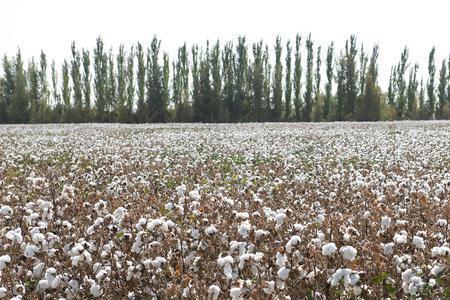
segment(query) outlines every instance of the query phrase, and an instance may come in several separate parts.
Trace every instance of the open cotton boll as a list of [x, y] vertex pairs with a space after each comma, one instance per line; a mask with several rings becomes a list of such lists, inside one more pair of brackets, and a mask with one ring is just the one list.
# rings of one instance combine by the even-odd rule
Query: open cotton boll
[[209, 236], [211, 236], [215, 234], [215, 232], [216, 234], [218, 230], [217, 229], [214, 225], [212, 225], [208, 226], [205, 230], [205, 233]]
[[389, 255], [393, 253], [395, 245], [395, 243], [391, 242], [390, 243], [384, 244], [382, 244], [383, 250], [384, 255]]
[[18, 229], [11, 230], [6, 233], [6, 238], [12, 241], [18, 243], [16, 244], [20, 244], [23, 242], [22, 231], [21, 233], [21, 228], [16, 228]]
[[234, 260], [230, 255], [226, 255], [228, 256], [222, 257], [220, 256], [217, 261], [219, 265], [220, 266], [224, 268], [224, 273], [228, 279], [231, 279], [232, 277], [232, 266], [231, 266]]
[[240, 299], [242, 292], [241, 288], [239, 287], [232, 287], [230, 290], [230, 295], [233, 300], [237, 300]]
[[11, 262], [11, 257], [8, 255], [3, 255], [1, 256], [0, 257], [0, 273], [5, 267], [6, 269], [6, 264]]
[[4, 287], [0, 287], [0, 298], [2, 298], [6, 297], [7, 293], [8, 290]]
[[189, 192], [189, 198], [194, 201], [198, 201], [202, 198], [201, 197], [199, 193], [198, 190], [193, 190]]
[[433, 257], [441, 255], [443, 256], [444, 255], [450, 254], [450, 248], [446, 246], [442, 246], [440, 247], [433, 247], [432, 250], [432, 255]]
[[331, 285], [332, 286], [336, 286], [342, 279], [345, 287], [353, 286], [359, 282], [360, 276], [355, 272], [350, 269], [346, 268], [340, 268], [335, 271], [335, 273], [328, 280], [328, 281]]
[[384, 230], [388, 229], [391, 225], [392, 220], [391, 218], [387, 216], [383, 216], [381, 219], [381, 226], [382, 230]]
[[90, 292], [93, 297], [100, 297], [103, 293], [102, 289], [101, 288], [99, 284], [95, 283], [90, 287]]
[[416, 248], [421, 249], [425, 249], [425, 245], [424, 240], [423, 238], [418, 236], [414, 236], [413, 239], [413, 244]]
[[213, 300], [217, 300], [221, 291], [221, 289], [216, 285], [211, 285], [208, 289], [208, 294], [212, 299]]
[[335, 243], [328, 243], [322, 246], [322, 255], [327, 256], [331, 256], [337, 249]]
[[284, 255], [279, 252], [277, 252], [276, 257], [276, 265], [281, 268], [284, 267], [286, 262], [287, 262], [287, 258], [286, 255]]
[[277, 272], [279, 278], [284, 281], [288, 278], [290, 271], [290, 269], [285, 267], [282, 267], [278, 272], [278, 274]]
[[5, 216], [8, 215], [12, 215], [13, 213], [13, 211], [11, 207], [9, 206], [1, 206], [0, 209], [0, 214]]
[[181, 197], [183, 197], [186, 191], [186, 186], [183, 184], [179, 185], [181, 186], [176, 187], [176, 191], [178, 196]]
[[300, 243], [301, 242], [301, 238], [297, 235], [293, 235], [287, 243], [285, 247], [287, 252], [290, 253], [292, 251], [292, 247], [293, 247]]
[[401, 234], [395, 234], [393, 239], [396, 244], [405, 244], [407, 241], [407, 235], [403, 233], [399, 233]]
[[241, 238], [246, 238], [248, 237], [251, 230], [251, 226], [249, 222], [250, 221], [246, 221], [242, 222], [238, 229], [238, 233], [243, 237]]
[[340, 253], [341, 253], [343, 258], [350, 261], [354, 260], [357, 254], [357, 250], [354, 247], [350, 246], [344, 246], [340, 248]]

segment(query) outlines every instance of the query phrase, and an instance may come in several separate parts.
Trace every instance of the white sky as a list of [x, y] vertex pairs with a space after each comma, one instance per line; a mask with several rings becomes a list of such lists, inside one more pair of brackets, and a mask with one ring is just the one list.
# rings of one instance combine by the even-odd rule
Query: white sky
[[0, 22], [0, 54], [14, 55], [18, 45], [27, 58], [38, 54], [43, 48], [50, 58], [59, 62], [70, 55], [70, 42], [75, 39], [78, 46], [93, 48], [97, 35], [102, 35], [107, 45], [116, 47], [122, 42], [127, 45], [140, 41], [147, 45], [155, 33], [162, 41], [162, 48], [172, 56], [183, 42], [204, 44], [207, 38], [213, 40], [218, 38], [222, 41], [235, 38], [241, 34], [245, 34], [250, 42], [262, 39], [272, 45], [277, 34], [282, 35], [285, 44], [287, 37], [294, 41], [297, 31], [305, 37], [310, 31], [316, 43], [323, 44], [322, 54], [329, 42], [334, 41], [338, 49], [353, 32], [364, 43], [367, 50], [375, 43], [380, 44], [380, 82], [385, 88], [389, 74], [390, 66], [398, 61], [401, 49], [407, 44], [410, 49], [411, 60], [419, 62], [423, 72], [426, 74], [428, 52], [434, 44], [437, 48], [437, 67], [440, 68], [441, 59], [450, 55], [450, 5], [444, 0], [306, 0], [302, 1], [286, 0], [271, 1], [267, 0], [163, 0], [158, 1], [130, 0], [123, 1], [111, 0], [2, 0]]

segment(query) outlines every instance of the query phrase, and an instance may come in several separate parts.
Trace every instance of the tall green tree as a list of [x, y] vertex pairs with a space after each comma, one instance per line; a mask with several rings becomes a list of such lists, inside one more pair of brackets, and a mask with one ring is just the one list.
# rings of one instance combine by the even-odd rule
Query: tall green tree
[[321, 48], [320, 45], [317, 49], [316, 62], [316, 71], [314, 77], [315, 81], [314, 90], [314, 116], [313, 120], [317, 122], [321, 121], [322, 117], [322, 111], [321, 94], [320, 90], [321, 82]]
[[12, 122], [12, 106], [13, 96], [15, 92], [15, 70], [14, 61], [9, 59], [6, 55], [3, 58], [3, 64], [2, 62], [3, 70], [4, 74], [2, 80], [2, 96], [5, 109], [1, 111], [2, 119], [6, 123]]
[[118, 121], [122, 123], [127, 122], [128, 114], [127, 105], [126, 92], [127, 88], [126, 81], [127, 76], [126, 69], [126, 55], [123, 44], [121, 44], [116, 58], [117, 70], [117, 92], [118, 114]]
[[406, 93], [406, 81], [405, 76], [408, 66], [409, 49], [406, 47], [402, 50], [400, 61], [396, 68], [396, 80], [395, 80], [397, 96], [396, 105], [396, 109], [397, 119], [402, 120], [405, 116], [405, 114], [407, 109], [406, 104], [407, 104]]
[[439, 75], [439, 81], [437, 89], [438, 95], [437, 94], [438, 100], [437, 110], [436, 114], [438, 119], [443, 119], [444, 117], [445, 110], [448, 104], [447, 89], [448, 82], [447, 67], [447, 63], [445, 59], [442, 62], [442, 63]]
[[222, 87], [221, 66], [220, 62], [221, 54], [220, 44], [218, 40], [212, 49], [210, 59], [211, 70], [212, 82], [212, 97], [211, 102], [212, 122], [223, 122], [224, 120], [222, 102]]
[[222, 67], [223, 95], [224, 117], [224, 121], [227, 122], [232, 121], [234, 117], [233, 113], [234, 109], [235, 85], [235, 65], [234, 67], [235, 58], [233, 50], [233, 45], [230, 41], [229, 43], [225, 44], [224, 49], [222, 55]]
[[435, 90], [435, 74], [436, 70], [435, 63], [435, 47], [433, 47], [430, 52], [429, 56], [428, 65], [428, 80], [427, 84], [428, 108], [428, 117], [434, 119], [435, 117], [435, 110], [436, 104], [435, 93], [434, 88]]
[[15, 60], [14, 71], [14, 88], [12, 96], [11, 103], [10, 118], [13, 123], [28, 123], [30, 119], [29, 99], [27, 91], [27, 84], [26, 73], [24, 69], [22, 57], [20, 49], [18, 49]]
[[301, 57], [301, 37], [298, 33], [296, 36], [294, 62], [293, 88], [294, 92], [294, 101], [295, 117], [296, 121], [300, 121], [302, 118], [302, 112], [301, 89], [302, 72]]
[[167, 107], [164, 101], [162, 88], [163, 82], [163, 73], [159, 61], [159, 56], [160, 46], [161, 42], [155, 36], [152, 41], [147, 57], [147, 95], [148, 117], [150, 122], [165, 122], [167, 115]]
[[410, 119], [416, 119], [418, 116], [418, 108], [417, 93], [418, 85], [417, 76], [418, 66], [416, 63], [413, 68], [410, 69], [409, 76], [407, 91], [407, 99], [408, 103], [407, 110], [407, 118]]
[[90, 54], [88, 50], [83, 49], [82, 52], [82, 63], [83, 67], [82, 86], [83, 95], [84, 117], [84, 121], [90, 121], [91, 119], [91, 85], [90, 58]]
[[264, 76], [263, 53], [263, 42], [262, 41], [253, 44], [253, 53], [252, 76], [252, 94], [253, 98], [252, 103], [253, 103], [251, 112], [254, 116], [253, 120], [259, 122], [263, 120], [263, 92]]
[[377, 44], [373, 48], [366, 74], [364, 77], [365, 82], [363, 92], [362, 98], [363, 108], [365, 112], [362, 116], [362, 121], [376, 121], [380, 120], [381, 116], [382, 104], [382, 93], [380, 88], [378, 85], [378, 65], [379, 49]]
[[311, 33], [306, 41], [307, 57], [306, 80], [306, 88], [305, 92], [304, 99], [305, 104], [303, 114], [303, 120], [307, 122], [311, 121], [311, 116], [313, 104], [313, 75], [314, 77], [313, 70], [313, 43], [311, 39]]
[[28, 95], [30, 106], [29, 111], [30, 123], [40, 123], [39, 117], [40, 97], [39, 93], [40, 89], [39, 82], [39, 73], [38, 68], [33, 57], [28, 67]]
[[330, 119], [330, 114], [332, 103], [332, 95], [333, 73], [333, 65], [334, 45], [332, 42], [329, 47], [328, 46], [326, 61], [326, 71], [327, 81], [325, 85], [325, 96], [323, 110], [323, 114], [322, 118], [326, 121]]
[[108, 72], [107, 55], [104, 50], [104, 44], [102, 39], [99, 36], [96, 41], [96, 47], [94, 50], [94, 89], [96, 101], [96, 122], [103, 122], [107, 120], [106, 105], [107, 107], [107, 76]]
[[234, 101], [233, 110], [231, 114], [231, 119], [236, 122], [242, 121], [243, 107], [246, 106], [248, 99], [248, 52], [245, 37], [238, 37], [238, 43], [236, 47], [235, 64], [235, 94]]
[[52, 92], [52, 101], [54, 106], [53, 107], [54, 111], [53, 112], [52, 122], [62, 122], [62, 109], [63, 109], [61, 101], [61, 96], [58, 90], [59, 90], [58, 81], [58, 73], [57, 73], [55, 61], [53, 59], [51, 66], [51, 70]]
[[127, 59], [126, 72], [126, 80], [127, 84], [126, 97], [126, 122], [130, 122], [132, 121], [132, 117], [134, 102], [135, 91], [134, 68], [134, 59], [135, 55], [133, 46], [131, 49]]
[[137, 105], [136, 118], [139, 123], [143, 123], [148, 121], [148, 117], [145, 92], [146, 86], [146, 70], [145, 55], [143, 47], [139, 42], [137, 48], [137, 94], [138, 98]]
[[357, 49], [356, 40], [356, 36], [352, 35], [349, 40], [347, 40], [345, 47], [345, 79], [344, 81], [346, 97], [344, 106], [345, 120], [354, 120], [354, 116], [356, 101], [358, 93], [358, 88], [357, 84], [358, 78], [358, 74], [356, 65]]
[[275, 49], [275, 58], [274, 75], [272, 84], [273, 84], [272, 88], [273, 92], [273, 121], [280, 121], [282, 114], [282, 64], [281, 59], [282, 51], [281, 38], [278, 36], [276, 39], [275, 46], [274, 51]]
[[62, 88], [61, 93], [63, 101], [63, 121], [65, 122], [69, 122], [71, 121], [70, 117], [72, 107], [71, 106], [71, 89], [70, 84], [69, 65], [68, 63], [65, 59], [62, 68]]
[[115, 69], [114, 57], [112, 49], [110, 49], [108, 57], [107, 67], [108, 73], [107, 71], [106, 84], [106, 109], [108, 117], [109, 122], [116, 122], [119, 109], [117, 93], [117, 73]]
[[76, 48], [75, 42], [72, 42], [71, 49], [72, 54], [71, 67], [71, 73], [73, 92], [75, 115], [74, 121], [79, 122], [84, 121], [82, 120], [83, 110], [83, 98], [82, 91], [81, 68], [81, 57], [79, 52]]
[[285, 120], [288, 120], [287, 121], [291, 119], [291, 112], [292, 102], [291, 104], [292, 90], [291, 69], [291, 64], [292, 48], [289, 40], [286, 45], [286, 65], [285, 86]]

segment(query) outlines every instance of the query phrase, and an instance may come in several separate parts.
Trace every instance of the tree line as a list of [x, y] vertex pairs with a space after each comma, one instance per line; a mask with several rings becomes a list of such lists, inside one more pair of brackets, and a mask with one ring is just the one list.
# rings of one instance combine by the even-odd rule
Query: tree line
[[3, 56], [0, 79], [0, 123], [99, 122], [143, 123], [150, 122], [258, 122], [299, 121], [303, 122], [336, 121], [365, 121], [419, 119], [450, 119], [450, 58], [441, 62], [438, 75], [435, 60], [435, 47], [430, 50], [428, 62], [428, 74], [426, 81], [418, 76], [419, 65], [409, 62], [409, 50], [406, 46], [401, 52], [399, 63], [391, 67], [388, 90], [383, 92], [378, 83], [378, 63], [379, 49], [377, 45], [367, 52], [354, 35], [350, 36], [342, 50], [336, 51], [333, 41], [326, 49], [314, 45], [311, 35], [304, 37], [297, 35], [294, 41], [284, 41], [277, 36], [272, 49], [261, 41], [249, 45], [245, 36], [239, 37], [236, 42], [214, 43], [207, 41], [204, 47], [195, 46], [188, 48], [185, 44], [179, 47], [175, 58], [170, 62], [168, 54], [161, 52], [161, 42], [156, 36], [146, 48], [140, 43], [127, 49], [122, 45], [115, 51], [106, 48], [102, 38], [97, 38], [94, 49], [80, 49], [72, 42], [70, 58], [57, 67], [53, 60], [49, 67], [46, 55], [42, 50], [39, 59], [33, 58], [25, 64], [20, 49], [14, 57]]

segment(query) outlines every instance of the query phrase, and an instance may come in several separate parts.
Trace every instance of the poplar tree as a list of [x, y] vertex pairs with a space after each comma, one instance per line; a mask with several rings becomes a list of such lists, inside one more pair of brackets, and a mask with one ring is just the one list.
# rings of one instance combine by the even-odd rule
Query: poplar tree
[[437, 116], [438, 119], [443, 119], [444, 117], [445, 108], [446, 108], [448, 103], [447, 100], [447, 86], [448, 82], [447, 67], [447, 63], [445, 59], [442, 62], [442, 63], [439, 75], [439, 81], [437, 89], [438, 95], [437, 94], [438, 99]]
[[85, 112], [84, 120], [86, 121], [90, 121], [91, 119], [90, 112], [91, 114], [91, 85], [90, 58], [90, 54], [88, 50], [83, 49], [82, 52], [83, 75], [82, 77], [83, 83], [84, 112]]
[[29, 111], [30, 123], [37, 123], [40, 121], [38, 117], [40, 103], [39, 92], [40, 88], [39, 87], [39, 76], [37, 67], [33, 56], [33, 58], [28, 66], [28, 93], [30, 106]]
[[282, 113], [281, 108], [282, 110], [282, 66], [281, 57], [282, 51], [281, 38], [278, 36], [276, 39], [275, 46], [274, 51], [275, 49], [275, 61], [273, 83], [272, 89], [273, 91], [273, 106], [274, 104], [273, 113], [273, 121], [280, 121]]
[[294, 101], [295, 117], [296, 121], [301, 121], [302, 117], [301, 89], [302, 66], [301, 63], [301, 37], [298, 33], [296, 36], [294, 60], [294, 70], [293, 81], [294, 97]]
[[292, 91], [291, 70], [291, 56], [292, 48], [290, 44], [290, 41], [288, 41], [286, 47], [286, 67], [285, 88], [285, 120], [288, 121], [291, 119], [291, 105], [292, 107], [291, 101]]
[[192, 71], [193, 89], [192, 93], [193, 103], [193, 121], [196, 122], [201, 122], [201, 101], [199, 97], [199, 78], [198, 49], [198, 45], [194, 45], [192, 48]]
[[71, 89], [70, 84], [69, 65], [68, 63], [65, 59], [62, 68], [62, 88], [61, 92], [64, 106], [63, 109], [63, 118], [64, 122], [69, 122], [71, 121], [70, 117], [71, 109]]
[[221, 94], [222, 96], [222, 85], [221, 70], [220, 59], [221, 55], [220, 44], [218, 40], [212, 49], [210, 59], [212, 82], [212, 98], [211, 102], [212, 122], [224, 122]]
[[271, 103], [271, 89], [272, 67], [270, 63], [268, 46], [266, 45], [263, 55], [264, 74], [263, 93], [263, 99], [265, 115], [264, 117], [264, 121], [269, 121], [271, 117], [271, 112], [272, 108]]
[[76, 49], [75, 42], [72, 42], [71, 49], [72, 54], [71, 67], [71, 74], [74, 100], [74, 104], [75, 112], [74, 121], [81, 122], [82, 120], [83, 103], [81, 73], [80, 69], [81, 67], [81, 58], [79, 53]]
[[143, 123], [148, 121], [147, 116], [148, 115], [147, 110], [145, 97], [146, 79], [146, 67], [143, 46], [138, 42], [137, 49], [137, 89], [137, 97], [138, 95], [137, 108], [136, 117], [138, 122]]
[[123, 43], [119, 47], [119, 49], [116, 60], [117, 68], [117, 92], [118, 114], [118, 121], [124, 124], [127, 120], [128, 114], [127, 109], [126, 88], [127, 90], [126, 81], [127, 76], [126, 71], [126, 56]]
[[251, 111], [254, 116], [254, 120], [259, 122], [263, 120], [263, 92], [264, 76], [263, 53], [263, 42], [262, 41], [253, 44], [253, 56], [252, 75], [253, 73], [252, 80], [253, 108]]
[[24, 69], [22, 57], [20, 49], [18, 49], [16, 56], [14, 67], [14, 88], [11, 101], [11, 121], [14, 123], [28, 123], [30, 118], [29, 105], [29, 101], [27, 93], [27, 86], [26, 73]]
[[235, 81], [234, 62], [235, 60], [233, 50], [233, 44], [229, 41], [224, 47], [222, 55], [222, 67], [223, 95], [224, 117], [224, 121], [227, 122], [232, 121], [234, 117], [233, 112], [234, 101], [235, 93], [234, 95], [235, 87]]
[[246, 105], [247, 98], [248, 78], [248, 57], [246, 41], [245, 35], [244, 37], [238, 37], [238, 43], [236, 48], [235, 67], [235, 95], [233, 108], [232, 115], [232, 120], [236, 122], [242, 121], [242, 109], [244, 105]]
[[396, 68], [396, 78], [395, 82], [396, 86], [396, 109], [397, 119], [401, 120], [405, 117], [406, 109], [406, 83], [405, 74], [408, 67], [408, 63], [409, 51], [407, 47], [405, 47], [401, 54], [400, 61]]
[[167, 110], [169, 102], [170, 93], [169, 92], [169, 84], [170, 68], [170, 64], [169, 57], [167, 53], [163, 53], [163, 68], [162, 72], [161, 103], [161, 114], [162, 116], [159, 122], [166, 122], [167, 120], [168, 111]]
[[4, 55], [2, 64], [3, 70], [4, 75], [2, 81], [2, 96], [5, 109], [1, 112], [3, 121], [7, 123], [12, 122], [12, 106], [13, 96], [15, 92], [15, 88], [14, 63], [13, 61], [8, 59], [7, 55]]
[[117, 76], [115, 68], [113, 52], [110, 48], [107, 65], [106, 89], [107, 93], [106, 100], [107, 98], [106, 105], [106, 109], [108, 116], [108, 122], [116, 122], [117, 118], [118, 110], [119, 104], [118, 106], [117, 89], [117, 81], [116, 83]]
[[415, 63], [414, 67], [410, 69], [407, 91], [407, 98], [408, 102], [407, 113], [407, 118], [410, 119], [415, 119], [418, 117], [417, 114], [417, 91], [418, 87], [417, 76], [418, 65], [416, 64]]
[[96, 100], [96, 122], [102, 122], [106, 121], [107, 89], [107, 56], [104, 50], [104, 45], [102, 40], [99, 36], [96, 41], [96, 47], [94, 50], [94, 89]]
[[316, 62], [316, 70], [314, 80], [315, 78], [314, 94], [315, 92], [314, 101], [314, 121], [317, 122], [321, 121], [322, 113], [322, 107], [320, 91], [321, 77], [321, 48], [320, 45], [317, 49]]
[[60, 94], [58, 90], [59, 89], [58, 82], [58, 73], [57, 73], [55, 61], [53, 59], [51, 66], [51, 70], [52, 90], [52, 96], [54, 107], [53, 109], [54, 111], [52, 122], [61, 122], [62, 120], [62, 109], [61, 98]]
[[428, 80], [427, 85], [428, 107], [428, 117], [434, 119], [435, 117], [435, 110], [436, 104], [434, 88], [435, 90], [435, 73], [436, 69], [435, 64], [435, 47], [433, 47], [431, 51], [430, 51], [428, 63]]
[[132, 117], [134, 101], [135, 90], [134, 73], [134, 56], [135, 56], [133, 47], [131, 47], [131, 49], [127, 59], [126, 72], [126, 81], [127, 85], [126, 96], [126, 122], [130, 122], [132, 121]]
[[42, 49], [40, 54], [39, 73], [39, 88], [40, 88], [39, 92], [40, 104], [38, 108], [38, 120], [41, 122], [50, 122], [50, 94], [47, 77], [47, 59], [46, 55]]
[[332, 42], [329, 47], [328, 46], [326, 61], [326, 71], [327, 81], [325, 85], [325, 96], [323, 110], [323, 120], [327, 121], [328, 120], [330, 119], [330, 113], [332, 102], [332, 95], [333, 73], [333, 61], [334, 49], [334, 45]]
[[[378, 65], [379, 49], [377, 44], [373, 48], [366, 74], [364, 77], [365, 84], [364, 85], [362, 100], [364, 112], [362, 120], [367, 121], [376, 121], [380, 120], [381, 115], [382, 101], [382, 93], [380, 88], [378, 85]], [[365, 65], [363, 69], [366, 69]]]
[[307, 57], [306, 80], [306, 88], [305, 92], [304, 99], [305, 104], [303, 114], [303, 120], [307, 122], [311, 122], [311, 117], [313, 102], [313, 47], [313, 43], [311, 39], [311, 33], [306, 41]]
[[357, 83], [357, 75], [358, 73], [356, 67], [357, 48], [356, 43], [356, 36], [351, 35], [349, 40], [346, 41], [345, 50], [345, 66], [344, 81], [346, 97], [344, 106], [345, 120], [353, 120], [354, 118], [355, 106], [358, 92]]

